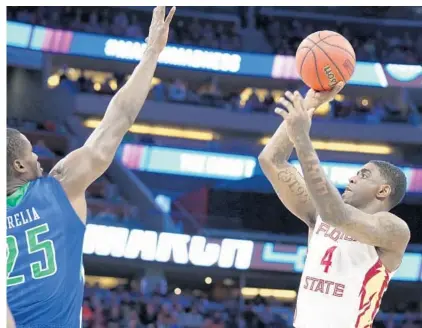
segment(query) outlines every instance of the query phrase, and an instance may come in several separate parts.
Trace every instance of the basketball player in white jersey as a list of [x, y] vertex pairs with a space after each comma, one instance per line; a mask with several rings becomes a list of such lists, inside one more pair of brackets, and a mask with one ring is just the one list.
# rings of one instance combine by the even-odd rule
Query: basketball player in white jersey
[[[275, 112], [285, 119], [259, 157], [260, 165], [284, 205], [295, 215], [309, 226], [309, 243], [307, 257], [300, 284], [296, 308], [294, 324], [295, 328], [370, 328], [380, 305], [381, 299], [391, 278], [399, 266], [410, 238], [409, 228], [404, 221], [388, 211], [401, 201], [406, 191], [406, 177], [400, 169], [389, 163], [381, 161], [371, 161], [365, 165], [351, 178], [345, 191], [342, 196], [326, 176], [311, 142], [309, 135], [313, 110], [321, 104], [332, 99], [344, 85], [338, 85], [333, 91], [320, 93], [310, 90], [304, 100], [297, 90], [294, 94], [287, 92], [280, 102], [286, 109], [277, 108]], [[303, 176], [286, 161], [295, 147], [302, 170]]]

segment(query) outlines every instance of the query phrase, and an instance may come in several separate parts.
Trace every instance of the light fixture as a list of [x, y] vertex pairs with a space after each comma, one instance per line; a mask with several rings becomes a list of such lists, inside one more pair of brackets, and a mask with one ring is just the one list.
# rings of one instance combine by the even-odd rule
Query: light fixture
[[60, 82], [60, 78], [58, 74], [53, 74], [55, 75], [50, 76], [47, 81], [48, 87], [50, 88], [54, 88], [58, 86]]
[[174, 294], [179, 295], [181, 294], [181, 289], [179, 288], [175, 288], [174, 290]]
[[[145, 134], [162, 136], [196, 140], [209, 141], [213, 140], [218, 138], [218, 135], [210, 131], [202, 130], [198, 130], [179, 128], [158, 125], [154, 125], [140, 124], [135, 123], [129, 130], [130, 132], [140, 134]], [[84, 123], [85, 126], [89, 128], [96, 128], [102, 120], [96, 119], [87, 119]]]
[[205, 283], [209, 285], [210, 284], [212, 283], [212, 278], [210, 277], [206, 277], [205, 279]]
[[279, 299], [288, 300], [293, 300], [296, 298], [297, 294], [298, 293], [294, 290], [274, 289], [255, 288], [245, 287], [241, 289], [242, 295], [246, 297], [254, 297], [258, 295], [262, 296], [263, 297], [271, 297], [271, 296]]
[[94, 83], [93, 87], [95, 91], [99, 91], [101, 88], [101, 84], [99, 82], [95, 82], [97, 83]]
[[[313, 140], [312, 143], [316, 150], [321, 150], [343, 152], [350, 152], [371, 154], [386, 155], [393, 153], [393, 148], [387, 145], [381, 144], [375, 144], [357, 143], [351, 142], [331, 141], [317, 140]], [[259, 140], [259, 144], [266, 145], [269, 141], [271, 137], [264, 137]]]

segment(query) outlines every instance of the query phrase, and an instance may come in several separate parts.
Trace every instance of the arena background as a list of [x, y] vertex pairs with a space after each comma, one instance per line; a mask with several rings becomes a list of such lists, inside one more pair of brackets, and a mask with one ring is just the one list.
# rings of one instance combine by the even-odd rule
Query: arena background
[[[421, 326], [422, 265], [422, 122], [422, 7], [179, 7], [172, 23], [168, 46], [161, 56], [149, 97], [137, 122], [128, 133], [107, 173], [88, 190], [89, 216], [84, 246], [86, 279], [86, 292], [83, 311], [84, 327], [291, 327], [298, 284], [306, 253], [307, 229], [278, 200], [257, 162], [257, 156], [281, 121], [273, 112], [276, 100], [287, 90], [307, 91], [295, 70], [294, 52], [302, 39], [314, 31], [327, 29], [339, 32], [352, 42], [358, 60], [355, 72], [348, 86], [331, 103], [318, 108], [312, 130], [312, 138], [329, 177], [341, 190], [359, 165], [371, 159], [387, 160], [403, 167], [409, 182], [407, 197], [394, 211], [406, 220], [412, 232], [411, 244], [386, 294], [374, 327], [395, 327], [412, 328]], [[91, 130], [97, 126], [112, 96], [124, 82], [142, 56], [153, 7], [7, 7], [7, 125], [21, 129], [32, 142], [46, 172], [68, 152], [82, 144]]]

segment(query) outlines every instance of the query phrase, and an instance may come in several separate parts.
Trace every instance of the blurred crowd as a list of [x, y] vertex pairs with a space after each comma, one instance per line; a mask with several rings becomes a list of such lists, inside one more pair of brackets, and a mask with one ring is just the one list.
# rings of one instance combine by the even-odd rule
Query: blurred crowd
[[[245, 301], [238, 297], [228, 297], [218, 301], [214, 300], [208, 295], [198, 290], [182, 292], [178, 290], [177, 295], [170, 293], [154, 292], [150, 294], [145, 294], [140, 291], [136, 283], [131, 286], [120, 285], [111, 289], [100, 288], [98, 285], [86, 287], [83, 305], [83, 328], [90, 328], [227, 328], [291, 328], [294, 309], [294, 303], [283, 303], [273, 298], [264, 298], [258, 295], [254, 299]], [[389, 309], [379, 314], [373, 328], [413, 328], [420, 327], [422, 317], [418, 308], [418, 304], [409, 302], [397, 305], [395, 309]]]
[[343, 35], [352, 45], [355, 51], [357, 59], [363, 61], [371, 61], [387, 63], [420, 64], [422, 61], [422, 36], [420, 33], [416, 34], [412, 34], [409, 29], [400, 28], [393, 30], [382, 29], [381, 27], [375, 28], [369, 25], [367, 29], [362, 29], [362, 26], [357, 24], [345, 24], [340, 21], [332, 22], [291, 19], [283, 19], [266, 16], [262, 16], [258, 18], [258, 26], [262, 28], [274, 53], [294, 56], [301, 41], [307, 36], [315, 31], [324, 30], [333, 30]]
[[83, 308], [83, 328], [118, 328], [122, 327], [135, 328], [151, 327], [162, 328], [223, 328], [227, 327], [250, 328], [262, 328], [266, 327], [283, 328], [291, 327], [281, 313], [288, 311], [291, 320], [292, 309], [275, 300], [266, 300], [260, 297], [241, 305], [238, 297], [228, 298], [218, 302], [211, 300], [209, 296], [197, 290], [183, 292], [183, 294], [164, 293], [158, 290], [150, 294], [141, 293], [136, 286], [119, 286], [110, 290], [99, 288], [98, 286], [86, 287]]
[[[253, 7], [249, 9], [234, 11], [231, 15], [233, 19], [218, 20], [217, 16], [205, 13], [189, 16], [177, 14], [170, 28], [169, 43], [208, 47], [226, 50], [240, 51], [244, 49], [243, 44], [253, 42], [253, 38], [249, 38], [251, 26], [256, 26], [256, 31], [266, 36], [266, 47], [259, 47], [260, 52], [276, 53], [286, 55], [294, 55], [299, 43], [309, 34], [319, 30], [334, 30], [345, 36], [353, 44], [358, 60], [411, 64], [418, 64], [422, 62], [422, 34], [417, 32], [417, 28], [393, 28], [368, 24], [366, 29], [357, 23], [345, 23], [339, 20], [320, 20], [316, 21], [309, 18], [304, 19], [276, 18], [267, 14], [262, 14], [259, 8]], [[127, 8], [91, 7], [8, 7], [7, 15], [8, 19], [32, 24], [72, 30], [142, 39], [146, 37], [151, 17], [149, 12]], [[326, 12], [335, 16], [335, 11]], [[245, 14], [249, 10], [251, 14]]]
[[[157, 81], [151, 89], [148, 99], [160, 102], [167, 102], [206, 106], [218, 109], [244, 113], [264, 113], [273, 114], [277, 104], [275, 93], [270, 90], [263, 96], [258, 94], [257, 89], [251, 87], [247, 95], [243, 94], [244, 90], [227, 92], [220, 87], [218, 77], [215, 76], [193, 86], [181, 79], [177, 79], [165, 81]], [[422, 107], [418, 107], [408, 99], [403, 107], [399, 108], [384, 99], [375, 99], [371, 101], [362, 97], [358, 99], [346, 98], [341, 100], [332, 101], [329, 106], [329, 110], [324, 112], [323, 116], [318, 116], [318, 111], [315, 119], [326, 119], [345, 120], [360, 123], [376, 124], [386, 122], [406, 123], [418, 126], [422, 121]], [[99, 93], [113, 95], [116, 89], [111, 88], [111, 84], [107, 81], [101, 85], [85, 78], [82, 74], [76, 83], [67, 80], [66, 74], [62, 74], [61, 78], [81, 92]], [[308, 88], [304, 87], [299, 90], [305, 97]], [[123, 84], [123, 77], [117, 77], [118, 82]]]

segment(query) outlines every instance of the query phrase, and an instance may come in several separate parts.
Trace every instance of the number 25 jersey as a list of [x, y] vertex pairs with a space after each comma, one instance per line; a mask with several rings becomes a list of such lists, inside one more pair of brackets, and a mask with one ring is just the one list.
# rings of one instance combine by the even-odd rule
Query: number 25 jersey
[[82, 251], [85, 226], [80, 220], [70, 203], [60, 183], [52, 177], [43, 177], [29, 183], [19, 202], [12, 207], [7, 208], [6, 226], [7, 230], [7, 301], [16, 322], [17, 327], [28, 328], [76, 328], [81, 326], [81, 309], [83, 297], [84, 279], [82, 260]]
[[382, 297], [394, 272], [390, 273], [381, 262], [374, 246], [363, 244], [346, 235], [339, 230], [325, 223], [318, 217], [308, 248], [307, 258], [301, 279], [297, 301], [294, 323], [294, 327], [299, 328], [370, 328], [380, 305]]

